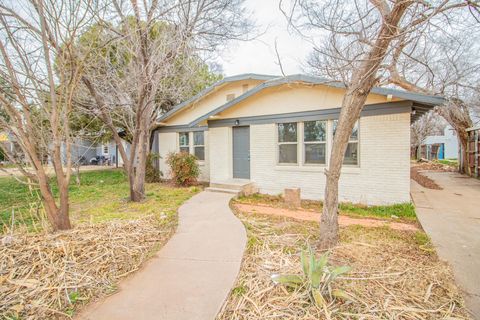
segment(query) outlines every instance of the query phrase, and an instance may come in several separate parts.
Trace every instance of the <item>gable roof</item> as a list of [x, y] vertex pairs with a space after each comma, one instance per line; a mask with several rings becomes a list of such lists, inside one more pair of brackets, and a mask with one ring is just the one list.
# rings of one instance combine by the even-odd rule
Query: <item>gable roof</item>
[[159, 118], [158, 121], [162, 121], [169, 118], [183, 109], [192, 103], [196, 102], [210, 93], [226, 84], [233, 82], [245, 80], [256, 80], [265, 81], [273, 79], [278, 78], [278, 76], [258, 74], [252, 73], [247, 73], [223, 78], [210, 86], [204, 89], [189, 99], [179, 104]]
[[[260, 80], [266, 80], [264, 82], [234, 99], [207, 113], [191, 122], [188, 126], [194, 126], [227, 109], [255, 94], [267, 88], [289, 83], [296, 83], [300, 82], [309, 84], [324, 85], [337, 88], [343, 88], [347, 87], [342, 82], [334, 81], [319, 77], [299, 74], [282, 77], [277, 77], [265, 75], [249, 74], [245, 74], [237, 76], [224, 78], [229, 82], [247, 79], [246, 76], [255, 76]], [[443, 97], [410, 92], [391, 88], [374, 87], [370, 93], [386, 96], [391, 95], [401, 99], [413, 101], [413, 106], [416, 111], [412, 118], [417, 118], [424, 113], [427, 112], [435, 106], [443, 104], [445, 100]], [[165, 120], [175, 113], [173, 111], [177, 112], [192, 102], [200, 98], [196, 96], [191, 99], [177, 106], [170, 112], [164, 115], [160, 120]], [[223, 80], [204, 90], [206, 94], [223, 83]]]

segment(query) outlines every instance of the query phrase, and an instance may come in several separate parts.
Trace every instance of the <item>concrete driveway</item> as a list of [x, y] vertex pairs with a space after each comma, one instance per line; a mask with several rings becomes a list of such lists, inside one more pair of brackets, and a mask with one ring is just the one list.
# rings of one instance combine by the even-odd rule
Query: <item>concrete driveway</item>
[[480, 180], [467, 177], [456, 173], [444, 172], [423, 172], [429, 177], [439, 184], [444, 190], [426, 189], [412, 180], [411, 189], [411, 195], [416, 208], [418, 219], [435, 246], [440, 257], [449, 262], [453, 269], [456, 280], [463, 291], [467, 306], [473, 314], [474, 319], [480, 319]]

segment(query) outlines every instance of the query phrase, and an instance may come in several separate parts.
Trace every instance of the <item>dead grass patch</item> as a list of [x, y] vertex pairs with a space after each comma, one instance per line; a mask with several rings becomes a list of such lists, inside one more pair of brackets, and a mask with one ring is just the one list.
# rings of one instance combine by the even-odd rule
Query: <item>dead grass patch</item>
[[412, 166], [410, 171], [410, 175], [411, 179], [412, 179], [422, 186], [429, 189], [442, 190], [444, 189], [440, 186], [433, 180], [427, 176], [421, 173], [425, 170], [423, 169], [419, 166]]
[[81, 225], [72, 230], [51, 234], [19, 234], [12, 237], [6, 236], [0, 239], [4, 243], [0, 248], [0, 319], [46, 319], [69, 318], [77, 308], [93, 298], [115, 291], [118, 280], [138, 269], [146, 258], [168, 240], [176, 227], [176, 215], [169, 217], [146, 217], [136, 220], [111, 222], [92, 225]]
[[433, 250], [426, 235], [422, 232], [409, 232], [393, 230], [386, 227], [378, 228], [365, 228], [358, 226], [352, 226], [341, 229], [341, 243], [332, 251], [330, 260], [333, 265], [348, 265], [353, 268], [351, 272], [337, 281], [333, 286], [346, 291], [354, 296], [355, 302], [331, 301], [322, 310], [312, 304], [306, 290], [291, 291], [282, 286], [275, 286], [269, 277], [275, 273], [285, 273], [302, 274], [298, 252], [309, 243], [314, 244], [318, 236], [318, 222], [296, 221], [286, 218], [236, 213], [245, 225], [248, 233], [248, 244], [238, 281], [229, 298], [216, 320], [237, 319], [398, 319], [436, 319], [445, 318], [468, 319], [468, 316], [448, 265], [439, 260]]

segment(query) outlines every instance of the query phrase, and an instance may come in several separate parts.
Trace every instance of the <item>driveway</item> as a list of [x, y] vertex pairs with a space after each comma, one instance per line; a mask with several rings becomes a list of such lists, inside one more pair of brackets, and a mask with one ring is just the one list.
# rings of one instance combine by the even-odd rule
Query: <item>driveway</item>
[[463, 292], [468, 307], [472, 312], [475, 319], [480, 319], [480, 180], [467, 177], [456, 173], [444, 172], [423, 172], [429, 177], [439, 184], [444, 190], [426, 189], [412, 180], [411, 185], [411, 195], [416, 208], [418, 218], [422, 226], [430, 237], [440, 257], [449, 262], [453, 269], [456, 280]]

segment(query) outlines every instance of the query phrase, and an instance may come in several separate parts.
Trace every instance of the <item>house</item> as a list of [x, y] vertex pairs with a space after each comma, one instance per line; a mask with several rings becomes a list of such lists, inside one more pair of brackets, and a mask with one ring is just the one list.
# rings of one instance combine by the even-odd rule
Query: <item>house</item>
[[424, 142], [421, 147], [421, 157], [429, 160], [438, 159], [457, 159], [459, 154], [459, 144], [457, 135], [455, 130], [449, 125], [444, 128], [443, 135], [435, 135], [427, 136]]
[[[281, 194], [285, 188], [300, 187], [304, 199], [322, 199], [326, 180], [325, 175], [332, 146], [333, 137], [345, 89], [342, 84], [315, 77], [300, 75], [281, 77], [253, 74], [244, 74], [225, 78], [184, 102], [162, 116], [155, 134], [160, 155], [160, 169], [167, 178], [171, 174], [165, 160], [169, 152], [185, 151], [196, 155], [201, 169], [201, 180], [210, 182], [211, 187], [234, 188], [242, 182], [254, 185], [262, 194]], [[351, 135], [346, 153], [339, 186], [340, 200], [372, 205], [410, 202], [410, 123], [434, 106], [443, 103], [443, 98], [385, 88], [374, 88], [368, 98], [360, 118]]]
[[[116, 166], [120, 167], [123, 166], [123, 160], [117, 147], [116, 143], [113, 138], [108, 141], [104, 142], [93, 141], [81, 138], [75, 138], [71, 143], [71, 152], [72, 162], [75, 164], [79, 163], [82, 165], [101, 165]], [[66, 159], [66, 153], [65, 146], [62, 146], [62, 155], [63, 159]], [[128, 153], [129, 151], [129, 145], [127, 141], [122, 141]]]

